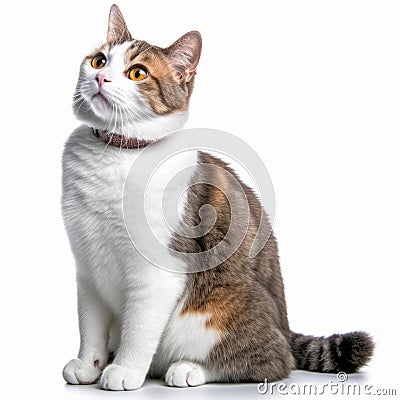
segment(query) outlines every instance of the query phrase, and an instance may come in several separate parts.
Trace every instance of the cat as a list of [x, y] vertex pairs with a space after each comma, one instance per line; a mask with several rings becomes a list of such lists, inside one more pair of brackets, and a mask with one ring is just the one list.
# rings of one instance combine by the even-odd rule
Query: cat
[[[207, 181], [215, 184], [200, 183], [190, 186], [194, 174], [188, 170], [184, 177], [189, 188], [181, 211], [182, 218], [188, 226], [198, 226], [200, 209], [205, 204], [212, 204], [217, 218], [208, 233], [192, 238], [172, 233], [160, 227], [160, 237], [180, 254], [201, 252], [212, 249], [224, 239], [230, 224], [231, 207], [224, 193], [231, 192], [233, 200], [241, 206], [243, 199], [237, 196], [232, 186], [218, 171], [226, 171], [234, 177], [244, 192], [250, 211], [250, 223], [242, 243], [233, 256], [213, 268], [185, 274], [158, 268], [140, 255], [131, 242], [124, 223], [121, 202], [125, 180], [131, 166], [143, 149], [158, 149], [170, 133], [182, 129], [188, 117], [188, 109], [203, 40], [197, 31], [188, 32], [169, 47], [162, 48], [132, 38], [119, 8], [114, 4], [110, 10], [106, 43], [83, 59], [74, 98], [74, 114], [84, 123], [68, 137], [63, 154], [63, 177], [62, 212], [76, 266], [80, 343], [78, 358], [70, 360], [63, 369], [63, 377], [69, 384], [91, 384], [100, 381], [101, 388], [109, 390], [131, 390], [140, 388], [147, 376], [165, 379], [167, 385], [181, 387], [196, 386], [211, 382], [269, 382], [287, 378], [294, 368], [318, 372], [356, 372], [370, 360], [374, 346], [372, 338], [365, 332], [355, 332], [327, 337], [314, 337], [291, 332], [288, 321], [276, 239], [272, 231], [266, 244], [255, 258], [250, 258], [248, 254], [264, 211], [257, 196], [223, 160], [204, 152], [187, 152], [171, 160], [149, 189], [151, 196], [159, 196], [164, 180], [182, 169], [182, 162], [194, 163], [198, 166], [194, 175], [208, 174]], [[184, 265], [184, 260], [171, 253], [166, 262]], [[156, 225], [161, 218], [160, 209], [149, 210]], [[150, 163], [153, 152], [149, 151], [145, 154]], [[139, 206], [143, 199], [134, 199]], [[145, 185], [138, 179], [137, 186]], [[218, 167], [210, 170], [204, 166]]]

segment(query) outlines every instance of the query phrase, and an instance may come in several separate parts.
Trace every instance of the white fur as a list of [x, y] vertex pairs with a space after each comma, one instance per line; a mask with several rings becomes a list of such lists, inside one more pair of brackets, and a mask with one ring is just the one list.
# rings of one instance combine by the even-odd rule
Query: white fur
[[80, 359], [73, 359], [64, 367], [63, 374], [65, 378], [69, 383], [74, 384], [80, 384], [78, 383], [88, 384], [96, 381], [101, 373], [101, 369], [97, 368], [91, 363], [85, 362]]
[[198, 363], [183, 360], [172, 364], [169, 368], [166, 374], [166, 383], [170, 386], [183, 387], [194, 386], [198, 386], [216, 379], [214, 374], [209, 370], [202, 365]]
[[[124, 150], [108, 146], [92, 134], [91, 128], [84, 125], [73, 132], [66, 144], [63, 159], [63, 214], [72, 250], [76, 259], [79, 316], [81, 342], [78, 358], [70, 361], [64, 369], [64, 378], [71, 384], [95, 382], [102, 368], [101, 384], [103, 388], [113, 390], [129, 390], [138, 388], [142, 385], [157, 349], [157, 359], [154, 364], [161, 374], [165, 374], [171, 362], [184, 358], [202, 361], [219, 338], [217, 334], [204, 326], [207, 317], [180, 317], [179, 312], [187, 275], [165, 271], [156, 267], [141, 256], [132, 244], [125, 228], [122, 211], [122, 202], [124, 183], [130, 168], [142, 150]], [[104, 103], [91, 97], [98, 91], [95, 80], [97, 70], [91, 69], [89, 60], [83, 63], [76, 94], [75, 113], [88, 124], [100, 129], [112, 128], [113, 132], [148, 138], [159, 138], [176, 129], [180, 129], [187, 117], [186, 113], [156, 116], [140, 95], [135, 84], [122, 74], [123, 55], [127, 45], [114, 47], [107, 55], [108, 62], [103, 71], [111, 81], [105, 84], [105, 95], [110, 99], [110, 103]], [[171, 232], [163, 222], [160, 197], [166, 181], [182, 169], [182, 159], [189, 165], [196, 162], [196, 152], [184, 153], [161, 166], [148, 188], [147, 195], [154, 200], [148, 208], [152, 228], [161, 242], [168, 243]], [[117, 350], [114, 363], [105, 368], [110, 347]], [[166, 263], [170, 265], [180, 262], [171, 257]], [[125, 101], [128, 105], [127, 112], [121, 108]], [[143, 198], [135, 198], [133, 202], [142, 202]], [[177, 218], [172, 224], [180, 224]], [[152, 157], [153, 152], [149, 152], [147, 157]], [[138, 185], [147, 184], [139, 180]], [[187, 183], [191, 176], [188, 172]]]
[[213, 346], [219, 341], [219, 334], [213, 329], [205, 327], [206, 323], [210, 316], [206, 314], [190, 314], [180, 315], [184, 301], [182, 301], [176, 308], [163, 334], [162, 340], [153, 361], [151, 371], [154, 376], [160, 376], [164, 374], [170, 364], [183, 359], [201, 362], [205, 360]]

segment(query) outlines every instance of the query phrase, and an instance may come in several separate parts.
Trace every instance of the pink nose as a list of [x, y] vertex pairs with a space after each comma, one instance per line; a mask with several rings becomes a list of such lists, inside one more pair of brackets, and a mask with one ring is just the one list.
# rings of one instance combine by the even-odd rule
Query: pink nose
[[112, 82], [108, 79], [107, 79], [105, 75], [101, 73], [98, 73], [96, 76], [96, 80], [98, 83], [100, 89], [104, 83], [107, 82]]

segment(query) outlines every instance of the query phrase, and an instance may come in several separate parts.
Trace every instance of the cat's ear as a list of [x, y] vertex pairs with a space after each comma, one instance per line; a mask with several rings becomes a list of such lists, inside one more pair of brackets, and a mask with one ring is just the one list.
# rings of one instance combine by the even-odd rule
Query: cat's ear
[[165, 50], [165, 52], [173, 68], [177, 73], [180, 79], [184, 79], [187, 83], [191, 80], [195, 73], [200, 57], [202, 45], [202, 41], [200, 33], [196, 31], [192, 31], [185, 34]]
[[108, 26], [107, 37], [107, 42], [115, 44], [124, 42], [133, 39], [126, 25], [125, 21], [119, 8], [117, 5], [113, 4], [110, 9]]

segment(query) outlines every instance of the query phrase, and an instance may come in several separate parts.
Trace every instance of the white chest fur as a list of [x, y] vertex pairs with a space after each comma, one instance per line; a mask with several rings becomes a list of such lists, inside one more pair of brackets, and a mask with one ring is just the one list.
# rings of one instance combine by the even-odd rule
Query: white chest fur
[[[122, 211], [122, 202], [125, 180], [132, 165], [142, 150], [122, 150], [109, 146], [105, 149], [103, 143], [93, 136], [89, 127], [80, 127], [73, 133], [66, 144], [63, 161], [63, 213], [72, 249], [76, 259], [78, 280], [83, 279], [90, 282], [116, 314], [122, 305], [120, 293], [129, 281], [130, 286], [139, 285], [146, 279], [151, 279], [151, 275], [158, 275], [158, 279], [170, 279], [177, 292], [182, 291], [184, 278], [153, 268], [148, 274], [147, 262], [131, 243], [125, 227]], [[146, 195], [149, 200], [149, 223], [160, 241], [167, 244], [171, 233], [162, 216], [161, 194], [166, 181], [182, 168], [182, 157], [174, 162], [170, 160], [164, 166], [160, 165], [151, 184], [147, 186]], [[196, 162], [196, 153], [186, 153], [187, 162], [192, 164]], [[137, 181], [138, 193], [143, 191], [141, 186], [148, 184], [147, 179]], [[143, 198], [137, 197], [132, 200], [133, 204], [143, 202]], [[187, 176], [188, 183], [191, 176]], [[167, 260], [171, 264], [175, 261]], [[141, 229], [140, 224], [137, 229]]]

